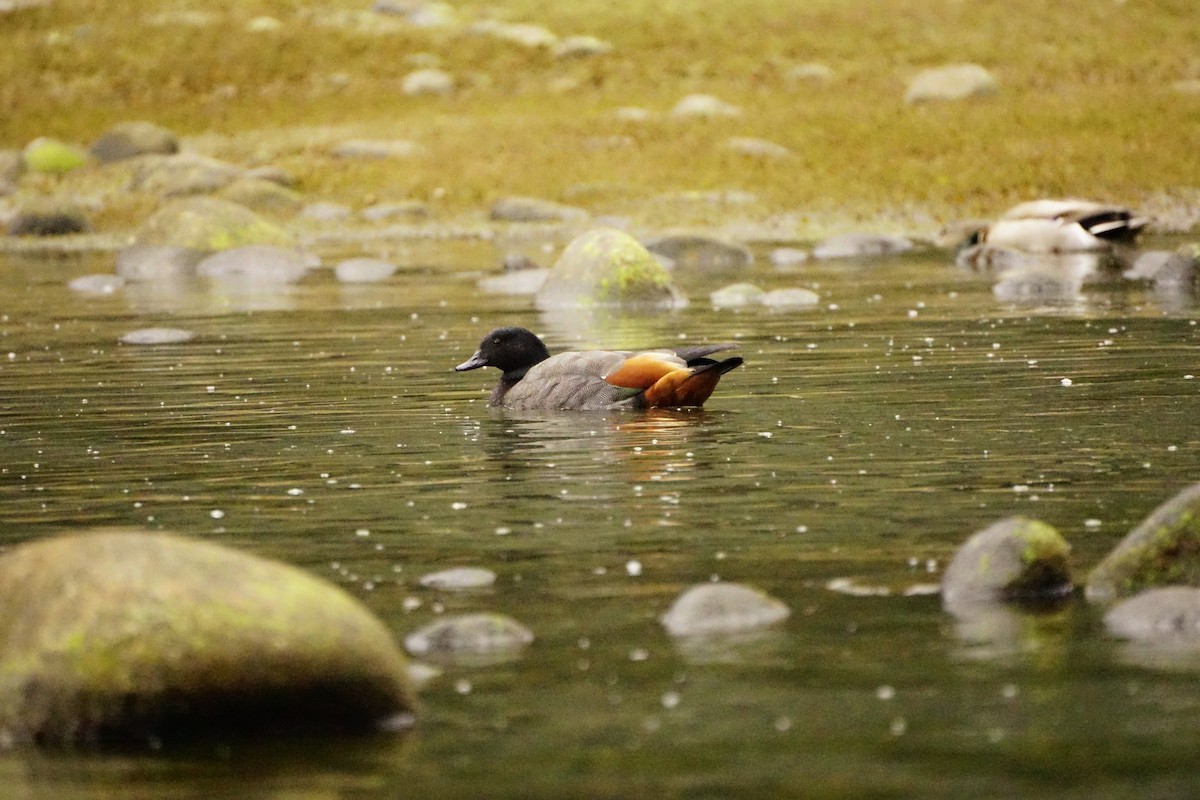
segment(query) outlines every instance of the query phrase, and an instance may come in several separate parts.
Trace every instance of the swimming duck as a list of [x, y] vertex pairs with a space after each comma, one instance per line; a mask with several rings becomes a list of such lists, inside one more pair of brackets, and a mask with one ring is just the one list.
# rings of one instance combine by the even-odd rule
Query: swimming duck
[[737, 345], [723, 343], [684, 348], [635, 352], [623, 351], [593, 351], [567, 352], [552, 356], [542, 341], [532, 332], [520, 327], [502, 327], [487, 333], [473, 357], [454, 368], [460, 372], [487, 366], [496, 367], [503, 373], [490, 398], [490, 405], [520, 410], [603, 410], [701, 406], [712, 393], [722, 375], [744, 363], [740, 356], [716, 361], [708, 355], [732, 349]]
[[980, 228], [964, 243], [969, 246], [979, 244], [1034, 253], [1055, 253], [1106, 250], [1115, 244], [1131, 244], [1150, 220], [1135, 215], [1129, 208], [1081, 200], [1042, 199], [1022, 203], [1008, 210], [998, 220]]

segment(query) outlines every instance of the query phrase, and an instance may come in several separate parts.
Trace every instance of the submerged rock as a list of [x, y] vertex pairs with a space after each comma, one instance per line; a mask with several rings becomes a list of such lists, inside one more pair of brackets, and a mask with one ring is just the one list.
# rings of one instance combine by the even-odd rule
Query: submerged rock
[[352, 258], [338, 263], [334, 268], [336, 278], [339, 282], [348, 283], [377, 283], [388, 279], [398, 270], [397, 265], [386, 261], [370, 258]]
[[411, 654], [440, 662], [472, 664], [494, 663], [512, 659], [534, 640], [533, 632], [510, 617], [500, 614], [478, 613], [443, 618], [422, 627], [405, 638], [405, 646]]
[[910, 251], [913, 246], [910, 240], [900, 236], [877, 234], [853, 233], [828, 237], [817, 244], [812, 251], [812, 257], [819, 259], [875, 257], [893, 255]]
[[168, 245], [133, 245], [120, 251], [116, 259], [116, 273], [128, 281], [137, 282], [174, 280], [194, 274], [194, 268], [204, 256], [203, 252], [188, 248]]
[[207, 735], [242, 736], [255, 732], [366, 730], [395, 723], [415, 706], [404, 657], [387, 629], [357, 601], [336, 587], [295, 568], [210, 544], [164, 535], [122, 530], [63, 537], [21, 545], [0, 558], [0, 728], [6, 740], [54, 745], [89, 743], [145, 745]]
[[117, 275], [103, 274], [89, 274], [72, 279], [68, 284], [68, 288], [79, 293], [99, 295], [111, 295], [125, 286], [125, 279]]
[[142, 121], [130, 121], [116, 124], [103, 133], [90, 147], [90, 153], [102, 163], [109, 163], [149, 154], [169, 155], [179, 152], [179, 142], [177, 137], [172, 131], [153, 123]]
[[646, 242], [646, 247], [650, 252], [669, 258], [675, 268], [705, 270], [720, 270], [745, 268], [753, 264], [753, 256], [749, 249], [740, 244], [700, 235], [671, 235], [656, 238]]
[[270, 245], [244, 245], [220, 252], [206, 258], [197, 265], [196, 272], [200, 277], [222, 280], [245, 280], [257, 283], [290, 283], [300, 280], [311, 269], [319, 265], [319, 260], [309, 254], [298, 250]]
[[714, 308], [738, 308], [757, 305], [761, 304], [765, 291], [752, 283], [736, 283], [724, 287], [715, 291], [710, 294], [710, 301]]
[[146, 245], [169, 245], [204, 251], [221, 250], [248, 244], [288, 244], [291, 237], [281, 228], [242, 206], [228, 201], [205, 197], [200, 197], [174, 201], [165, 205], [144, 222], [136, 236], [136, 243]]
[[1111, 551], [1092, 572], [1086, 585], [1086, 596], [1093, 601], [1108, 602], [1134, 594], [1148, 588], [1172, 584], [1200, 587], [1200, 482], [1189, 487], [1158, 507]]
[[993, 75], [985, 68], [976, 64], [958, 64], [925, 70], [916, 75], [910, 83], [905, 95], [905, 102], [912, 104], [924, 102], [961, 100], [986, 96], [997, 93], [998, 85]]
[[493, 586], [496, 580], [496, 574], [492, 571], [484, 568], [470, 567], [457, 567], [421, 576], [419, 582], [423, 587], [452, 591], [459, 591], [486, 588]]
[[195, 338], [195, 333], [185, 329], [153, 327], [138, 329], [126, 333], [120, 337], [120, 341], [125, 344], [136, 345], [151, 345], [178, 344], [187, 342]]
[[784, 603], [755, 588], [735, 583], [706, 583], [696, 585], [683, 592], [661, 618], [661, 622], [670, 636], [707, 636], [739, 633], [764, 628], [782, 622], [791, 612]]
[[942, 582], [943, 605], [952, 612], [976, 604], [1006, 601], [1048, 599], [1065, 596], [1073, 587], [1068, 559], [1070, 547], [1055, 528], [1042, 522], [1018, 516], [1004, 519], [971, 536], [957, 551], [944, 572]]
[[1200, 646], [1200, 588], [1185, 586], [1170, 586], [1146, 590], [1114, 605], [1105, 615], [1104, 621], [1112, 635], [1131, 640], [1150, 643], [1174, 643]]
[[681, 306], [686, 301], [673, 289], [667, 269], [634, 238], [619, 230], [610, 228], [597, 228], [580, 235], [569, 244], [551, 270], [537, 296], [537, 307], [543, 310], [594, 306], [622, 306], [648, 308], [668, 308]]

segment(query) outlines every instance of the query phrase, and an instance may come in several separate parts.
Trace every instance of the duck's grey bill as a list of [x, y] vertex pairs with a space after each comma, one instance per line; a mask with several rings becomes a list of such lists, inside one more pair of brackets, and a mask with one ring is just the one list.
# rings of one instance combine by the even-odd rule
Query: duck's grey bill
[[455, 371], [468, 371], [486, 366], [485, 360], [480, 352], [476, 352], [471, 358], [455, 367]]

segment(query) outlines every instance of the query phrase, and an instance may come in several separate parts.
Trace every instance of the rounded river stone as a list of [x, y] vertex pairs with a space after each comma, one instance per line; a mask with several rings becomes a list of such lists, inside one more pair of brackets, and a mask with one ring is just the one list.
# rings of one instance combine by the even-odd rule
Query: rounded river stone
[[8, 741], [58, 745], [88, 743], [144, 745], [210, 735], [244, 735], [252, 731], [365, 731], [399, 725], [415, 707], [404, 658], [387, 628], [356, 600], [338, 588], [299, 569], [208, 543], [132, 530], [109, 530], [42, 540], [19, 546], [0, 557], [0, 734]]

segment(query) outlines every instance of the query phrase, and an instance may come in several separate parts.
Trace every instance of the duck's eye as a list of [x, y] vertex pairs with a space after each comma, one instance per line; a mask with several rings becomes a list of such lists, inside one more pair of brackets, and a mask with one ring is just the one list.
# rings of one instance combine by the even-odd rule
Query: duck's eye
[[493, 339], [493, 344], [497, 344], [496, 345], [500, 344], [501, 340], [498, 337]]

